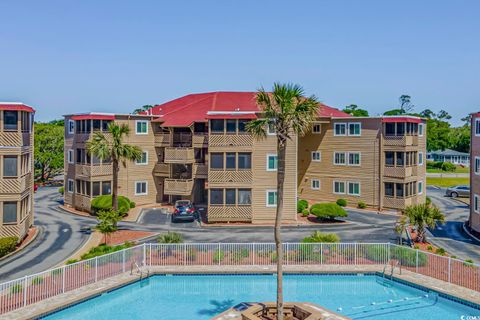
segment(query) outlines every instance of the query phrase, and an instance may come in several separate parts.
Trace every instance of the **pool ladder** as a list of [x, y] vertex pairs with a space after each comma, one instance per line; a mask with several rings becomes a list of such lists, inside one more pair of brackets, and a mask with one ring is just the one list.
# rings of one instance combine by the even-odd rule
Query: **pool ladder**
[[136, 261], [132, 261], [131, 266], [130, 275], [133, 275], [134, 268], [140, 275], [140, 279], [141, 281], [145, 274], [145, 278], [148, 278], [149, 276], [149, 271], [150, 270], [146, 269], [146, 272], [141, 270], [141, 269]]
[[[399, 272], [400, 276], [402, 274], [401, 263], [402, 262], [398, 261], [396, 263], [391, 265], [390, 275], [390, 279], [388, 280], [392, 280], [394, 272], [397, 267], [399, 268]], [[385, 278], [387, 269], [390, 264], [388, 263], [387, 262], [384, 266], [382, 274], [382, 278], [384, 283], [385, 283]]]

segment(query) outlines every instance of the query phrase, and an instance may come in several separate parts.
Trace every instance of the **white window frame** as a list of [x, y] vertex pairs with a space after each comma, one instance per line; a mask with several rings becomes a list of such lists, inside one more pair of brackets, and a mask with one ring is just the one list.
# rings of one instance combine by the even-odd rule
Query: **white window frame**
[[[138, 196], [148, 195], [148, 181], [135, 181], [134, 188], [135, 186], [135, 195]], [[137, 184], [139, 184], [140, 183], [145, 183], [145, 193], [137, 193]]]
[[[473, 170], [475, 175], [480, 175], [480, 157], [475, 157], [474, 160], [473, 167], [474, 165]], [[477, 166], [477, 162], [478, 160], [478, 164]]]
[[143, 157], [144, 152], [146, 155], [146, 162], [141, 162], [135, 161], [135, 164], [138, 165], [148, 165], [149, 160], [148, 162], [149, 152], [147, 151], [142, 151], [142, 159]]
[[270, 128], [270, 123], [268, 123], [267, 126], [267, 135], [273, 136], [277, 134], [276, 131], [275, 129], [273, 132], [270, 130], [271, 126]]
[[[320, 179], [312, 179], [311, 182], [311, 189], [314, 190], [320, 190]], [[317, 186], [315, 186], [315, 183], [319, 185]]]
[[[346, 190], [345, 190], [347, 194], [352, 196], [356, 196], [360, 197], [361, 195], [361, 183], [357, 181], [348, 181], [346, 184]], [[350, 185], [351, 184], [358, 184], [358, 188], [359, 190], [358, 194], [354, 193], [350, 193], [349, 189]]]
[[[321, 162], [321, 151], [312, 151], [311, 154], [311, 161], [316, 162]], [[318, 154], [318, 159], [315, 159], [314, 155], [315, 155]]]
[[[278, 155], [273, 153], [266, 155], [266, 171], [271, 171], [271, 172], [279, 170], [278, 169]], [[276, 168], [269, 168], [269, 158], [271, 157], [275, 157], [276, 159]]]
[[[332, 186], [333, 194], [346, 194], [346, 183], [347, 182], [343, 181], [334, 180]], [[344, 187], [344, 192], [336, 192], [335, 189], [335, 183], [342, 183]]]
[[75, 121], [73, 120], [68, 120], [68, 124], [67, 124], [68, 126], [67, 131], [68, 129], [68, 134], [74, 134], [75, 128]]
[[473, 201], [473, 211], [476, 213], [480, 213], [480, 196], [478, 194], [474, 194]]
[[[313, 123], [312, 132], [314, 134], [321, 134], [322, 128], [322, 127], [320, 123], [315, 123], [314, 125]], [[317, 126], [319, 129], [317, 132], [315, 129]]]
[[419, 137], [423, 137], [424, 135], [425, 127], [424, 123], [419, 123], [418, 126], [418, 133]]
[[75, 161], [74, 156], [74, 150], [72, 149], [68, 149], [67, 154], [67, 162], [70, 164], [74, 164]]
[[[351, 122], [347, 123], [347, 132], [348, 136], [361, 136], [362, 131], [362, 127], [361, 122]], [[350, 134], [350, 125], [358, 125], [359, 127], [359, 134]]]
[[[73, 179], [68, 179], [67, 182], [67, 192], [70, 193], [74, 193], [75, 185], [75, 183]], [[70, 191], [70, 182], [72, 184], [72, 188]]]
[[[348, 158], [347, 160], [348, 153], [346, 152], [338, 152], [334, 151], [333, 158], [333, 165], [340, 166], [345, 166], [348, 162]], [[344, 154], [344, 156], [345, 162], [343, 163], [336, 163], [336, 154]]]
[[269, 193], [274, 192], [276, 194], [277, 194], [277, 190], [275, 189], [269, 189], [267, 190], [266, 191], [266, 207], [277, 207], [278, 199], [278, 194], [276, 199], [275, 201], [275, 204], [269, 204]]
[[[417, 185], [417, 189], [418, 195], [422, 195], [424, 191], [424, 185], [423, 181], [418, 181]], [[421, 192], [420, 190], [421, 188]]]
[[[474, 129], [474, 135], [476, 136], [480, 136], [480, 122], [480, 118], [475, 118], [474, 122], [474, 126], [473, 131]], [[479, 133], [477, 133], [477, 128], [479, 129], [478, 131]]]
[[424, 164], [424, 153], [422, 152], [418, 152], [418, 164], [419, 166], [423, 166]]
[[[348, 166], [361, 166], [361, 152], [353, 151], [355, 152], [348, 152], [346, 156], [346, 164], [348, 164]], [[359, 158], [359, 162], [358, 164], [354, 164], [350, 163], [350, 154], [358, 154]]]
[[[347, 136], [348, 131], [347, 130], [347, 123], [342, 123], [338, 122], [340, 123], [334, 123], [334, 129], [333, 127], [334, 131], [333, 129], [334, 136]], [[341, 125], [345, 126], [345, 134], [337, 134], [336, 131], [336, 127]]]
[[[148, 135], [148, 125], [149, 121], [147, 120], [136, 120], [135, 123], [135, 134], [138, 135]], [[145, 123], [146, 125], [146, 132], [138, 132], [138, 123]]]

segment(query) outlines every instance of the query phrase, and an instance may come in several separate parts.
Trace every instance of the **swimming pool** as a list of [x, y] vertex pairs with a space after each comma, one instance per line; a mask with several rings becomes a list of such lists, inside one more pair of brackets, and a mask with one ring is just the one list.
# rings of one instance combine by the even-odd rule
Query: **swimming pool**
[[[241, 302], [258, 301], [275, 301], [276, 279], [274, 275], [158, 275], [126, 286], [52, 314], [44, 318], [49, 320], [60, 319], [114, 319], [118, 320], [129, 319], [153, 319], [172, 320], [197, 319], [201, 320], [208, 319]], [[374, 275], [299, 275], [289, 274], [284, 276], [284, 289], [285, 301], [313, 302], [354, 319], [394, 319], [398, 320], [415, 319], [452, 319], [459, 320], [463, 316], [480, 316], [480, 310], [397, 282], [384, 282], [381, 277]]]

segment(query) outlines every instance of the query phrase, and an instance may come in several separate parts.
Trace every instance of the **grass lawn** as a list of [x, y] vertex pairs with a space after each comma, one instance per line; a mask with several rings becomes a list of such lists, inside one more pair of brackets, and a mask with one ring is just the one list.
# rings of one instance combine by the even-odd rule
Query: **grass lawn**
[[454, 177], [450, 178], [431, 177], [427, 177], [427, 185], [432, 185], [440, 187], [448, 187], [458, 185], [468, 185], [470, 182], [470, 178], [466, 177], [467, 178], [460, 178]]
[[444, 174], [453, 173], [468, 173], [470, 172], [468, 167], [464, 167], [457, 165], [456, 168], [457, 169], [453, 172], [449, 172], [443, 171], [440, 169], [427, 169], [427, 173], [446, 173]]

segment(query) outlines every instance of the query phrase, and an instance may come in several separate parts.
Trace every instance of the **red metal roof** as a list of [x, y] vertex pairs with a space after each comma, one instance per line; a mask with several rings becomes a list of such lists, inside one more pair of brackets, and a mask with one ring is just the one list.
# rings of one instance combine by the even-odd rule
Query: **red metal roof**
[[112, 115], [108, 115], [94, 114], [83, 114], [81, 115], [74, 115], [70, 118], [73, 120], [114, 120], [116, 116]]
[[0, 102], [0, 110], [16, 111], [35, 112], [35, 110], [31, 107], [22, 103], [16, 103], [4, 102]]
[[256, 115], [252, 113], [246, 114], [239, 114], [229, 113], [226, 113], [222, 114], [207, 114], [206, 119], [256, 119], [257, 117]]
[[[207, 115], [209, 111], [229, 112], [259, 112], [261, 111], [256, 102], [256, 92], [212, 92], [208, 93], [192, 94], [155, 106], [143, 114], [155, 115], [160, 117], [156, 121], [163, 122], [162, 126], [189, 126], [194, 122], [204, 122], [213, 115]], [[349, 117], [351, 116], [337, 109], [322, 105], [319, 111], [319, 117]], [[227, 115], [223, 117], [217, 116], [224, 119]]]
[[403, 117], [384, 117], [386, 118], [382, 118], [382, 122], [390, 123], [395, 122], [403, 122], [418, 123], [422, 123], [422, 119], [421, 118]]

